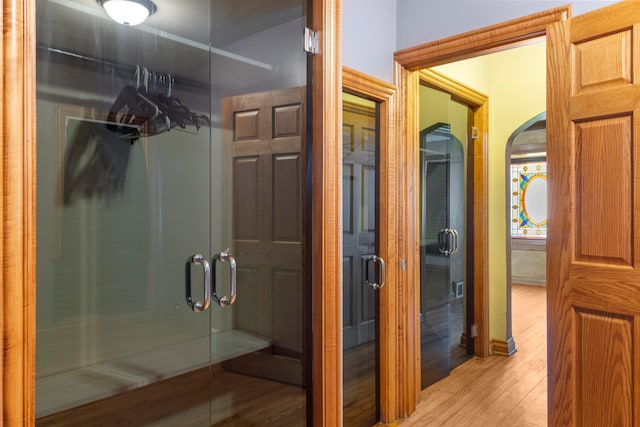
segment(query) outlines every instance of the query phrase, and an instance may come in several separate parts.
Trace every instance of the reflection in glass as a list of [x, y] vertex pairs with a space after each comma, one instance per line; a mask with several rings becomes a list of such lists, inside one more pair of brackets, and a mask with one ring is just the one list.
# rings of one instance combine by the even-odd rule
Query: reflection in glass
[[420, 320], [421, 352], [421, 386], [425, 388], [445, 376], [453, 369], [468, 359], [466, 315], [469, 288], [466, 277], [466, 199], [467, 139], [471, 127], [469, 107], [451, 99], [450, 95], [430, 87], [420, 86], [420, 172], [421, 176], [420, 191]]
[[[138, 27], [125, 27], [111, 20], [97, 2], [50, 0], [37, 2], [38, 256], [36, 410], [39, 425], [142, 425], [193, 426], [269, 424], [274, 425], [305, 425], [307, 417], [306, 332], [308, 303], [303, 270], [304, 165], [306, 54], [297, 46], [306, 20], [304, 1], [253, 2], [255, 14], [245, 14], [231, 1], [184, 3], [156, 0], [158, 10]], [[213, 302], [208, 310], [196, 314], [186, 302], [185, 277], [190, 273], [193, 299], [204, 299], [205, 269], [186, 263], [196, 253], [212, 264], [214, 256], [228, 248], [237, 263], [237, 302], [224, 309]], [[230, 294], [229, 263], [218, 262], [213, 273], [219, 295]]]
[[378, 133], [376, 125], [377, 103], [343, 92], [343, 285], [343, 390], [344, 426], [372, 426], [379, 420], [377, 390], [378, 386], [376, 317], [377, 313], [376, 291], [365, 283], [365, 277], [375, 278], [374, 263], [366, 263], [367, 258], [377, 253], [377, 167]]

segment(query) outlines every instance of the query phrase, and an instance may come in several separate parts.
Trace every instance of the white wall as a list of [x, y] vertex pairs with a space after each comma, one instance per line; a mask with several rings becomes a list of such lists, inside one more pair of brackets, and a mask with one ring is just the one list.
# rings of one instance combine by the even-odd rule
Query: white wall
[[[506, 21], [567, 4], [568, 1], [494, 0], [342, 0], [342, 62], [345, 66], [388, 82], [393, 83], [393, 53], [398, 50]], [[612, 0], [578, 0], [572, 2], [573, 16], [581, 14], [616, 2]]]
[[343, 65], [388, 82], [393, 82], [393, 54], [396, 49], [396, 0], [343, 0], [342, 5], [342, 51]]
[[512, 249], [511, 254], [512, 280], [512, 284], [525, 284], [546, 286], [546, 258], [547, 254], [546, 250], [518, 250]]
[[[342, 55], [343, 65], [388, 82], [393, 82], [393, 53], [398, 50], [502, 22], [567, 4], [568, 1], [494, 0], [342, 0]], [[574, 16], [616, 2], [611, 0], [578, 0], [571, 3]]]
[[[481, 0], [397, 0], [397, 38], [396, 49], [401, 49], [464, 32], [484, 27], [567, 4], [567, 1], [552, 1], [508, 0], [493, 1]], [[579, 0], [571, 2], [574, 16], [602, 7], [615, 2], [610, 0]]]

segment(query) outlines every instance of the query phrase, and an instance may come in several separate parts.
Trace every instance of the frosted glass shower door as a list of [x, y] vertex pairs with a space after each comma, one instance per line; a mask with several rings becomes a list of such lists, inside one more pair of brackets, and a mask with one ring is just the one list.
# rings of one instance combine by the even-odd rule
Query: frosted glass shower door
[[379, 212], [380, 188], [380, 149], [379, 103], [344, 91], [342, 95], [343, 129], [342, 145], [343, 195], [342, 205], [343, 219], [343, 349], [343, 425], [348, 426], [374, 426], [380, 419], [379, 392], [379, 324], [380, 288], [384, 286], [385, 266], [384, 261], [380, 256], [380, 216]]
[[472, 353], [466, 339], [470, 336], [467, 314], [471, 300], [468, 295], [469, 286], [466, 269], [467, 213], [466, 183], [467, 179], [467, 145], [472, 124], [469, 107], [453, 99], [448, 93], [423, 85], [420, 89], [420, 171], [421, 175], [420, 198], [421, 243], [420, 248], [420, 307], [421, 367], [421, 387], [425, 388], [447, 375], [453, 369], [466, 361]]
[[[122, 26], [109, 18], [98, 2], [50, 0], [37, 3], [38, 255], [36, 411], [39, 425], [152, 425], [210, 426], [211, 312], [194, 313], [185, 298], [185, 269], [189, 257], [198, 252], [210, 261], [213, 253], [212, 198], [217, 196], [211, 182], [214, 147], [212, 142], [211, 107], [210, 12], [208, 2], [199, 2], [190, 29], [173, 28], [173, 37], [159, 31], [170, 4], [157, 1], [158, 10], [140, 27]], [[203, 300], [205, 274], [201, 265], [190, 266], [194, 297]]]
[[303, 268], [305, 208], [306, 56], [300, 39], [306, 22], [306, 0], [184, 2], [153, 0], [158, 9], [140, 26], [125, 26], [112, 21], [96, 0], [45, 0], [37, 2], [37, 122], [38, 140], [36, 417], [38, 425], [141, 425], [192, 426], [268, 424], [272, 425], [306, 425], [309, 382], [307, 334], [309, 298]]

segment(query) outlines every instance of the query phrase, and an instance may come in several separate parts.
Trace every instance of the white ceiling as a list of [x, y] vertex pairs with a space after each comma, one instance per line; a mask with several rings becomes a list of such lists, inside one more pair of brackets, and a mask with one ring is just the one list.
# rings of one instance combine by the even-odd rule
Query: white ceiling
[[[125, 64], [143, 64], [149, 68], [178, 75], [188, 75], [197, 80], [208, 81], [210, 73], [210, 62], [209, 47], [211, 43], [216, 54], [215, 66], [223, 66], [233, 62], [244, 61], [242, 73], [259, 73], [269, 69], [269, 64], [258, 63], [251, 67], [246, 66], [254, 58], [243, 57], [241, 52], [232, 52], [227, 56], [225, 47], [268, 28], [291, 21], [304, 15], [302, 0], [154, 0], [158, 10], [145, 23], [137, 27], [126, 27], [111, 20], [96, 0], [38, 0], [36, 9], [37, 19], [37, 40], [39, 45], [61, 49], [108, 61]], [[247, 71], [247, 67], [257, 69]]]
[[[147, 21], [145, 25], [189, 39], [204, 43], [212, 42], [214, 46], [220, 47], [270, 27], [290, 21], [303, 15], [302, 0], [201, 0], [154, 0], [158, 10]], [[96, 0], [58, 0], [55, 2], [71, 6], [76, 5], [106, 15]], [[54, 1], [38, 1], [38, 6]], [[68, 22], [73, 26], [73, 15]], [[44, 9], [40, 6], [38, 10]]]

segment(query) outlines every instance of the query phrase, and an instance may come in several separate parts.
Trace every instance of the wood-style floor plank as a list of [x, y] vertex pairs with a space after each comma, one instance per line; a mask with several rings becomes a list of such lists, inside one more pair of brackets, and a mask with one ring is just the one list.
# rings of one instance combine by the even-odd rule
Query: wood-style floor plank
[[415, 413], [408, 419], [401, 422], [401, 427], [418, 426], [446, 426], [457, 427], [480, 426], [484, 427], [497, 426], [509, 426], [542, 427], [547, 425], [546, 346], [546, 288], [537, 286], [513, 285], [512, 301], [513, 307], [513, 333], [518, 352], [511, 357], [495, 356], [485, 359], [473, 359], [452, 371], [451, 375], [423, 391]]
[[[513, 330], [518, 352], [511, 357], [495, 356], [485, 359], [472, 359], [455, 369], [451, 375], [423, 391], [417, 410], [412, 417], [402, 422], [401, 427], [421, 426], [518, 426], [531, 427], [546, 426], [546, 290], [542, 287], [513, 285]], [[303, 389], [254, 377], [226, 372], [217, 365], [209, 374], [208, 370], [196, 371], [177, 378], [37, 420], [39, 426], [92, 425], [201, 425], [200, 416], [208, 416], [210, 409], [217, 417], [216, 426], [251, 426], [255, 425], [294, 426], [305, 424], [304, 410], [305, 398]], [[363, 407], [375, 403], [373, 377], [364, 373], [373, 369], [373, 358], [366, 356], [371, 353], [372, 345], [363, 345], [345, 354], [345, 427], [361, 425], [357, 420], [362, 411], [369, 412], [376, 407]], [[225, 402], [234, 401], [233, 410], [227, 414]], [[216, 397], [209, 408], [208, 396], [211, 389]], [[164, 423], [159, 420], [166, 416], [170, 416]]]

